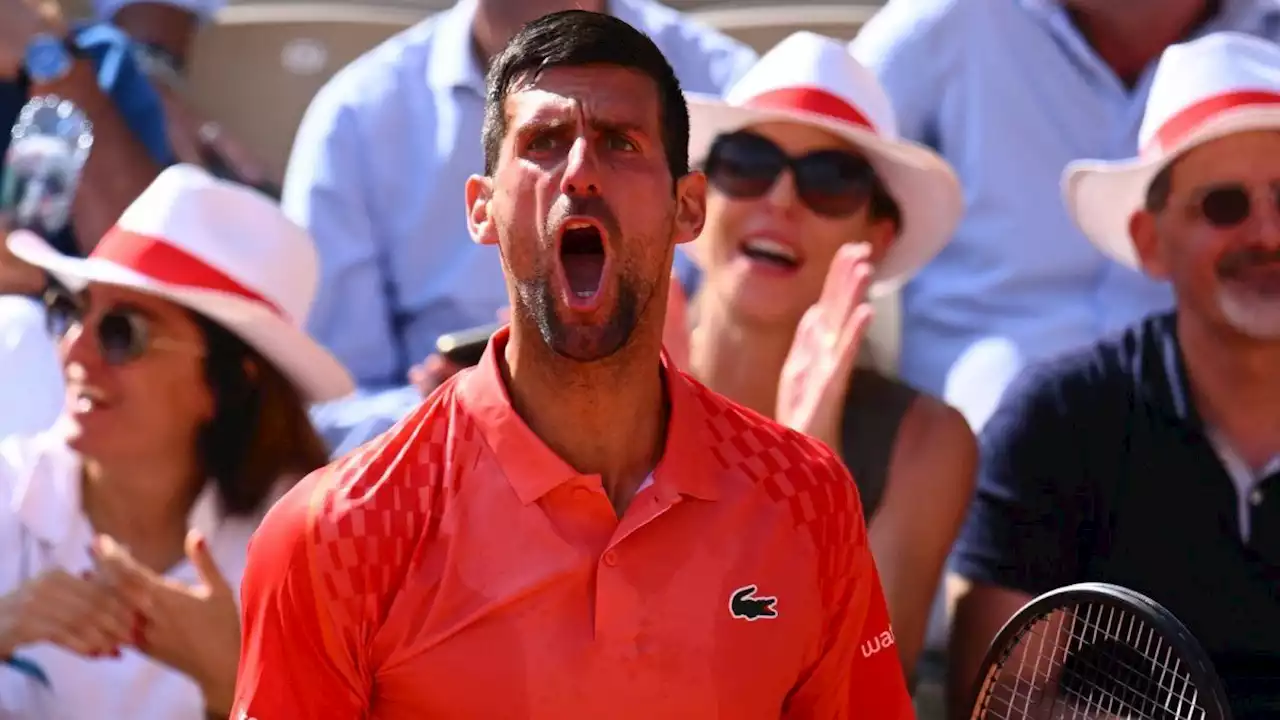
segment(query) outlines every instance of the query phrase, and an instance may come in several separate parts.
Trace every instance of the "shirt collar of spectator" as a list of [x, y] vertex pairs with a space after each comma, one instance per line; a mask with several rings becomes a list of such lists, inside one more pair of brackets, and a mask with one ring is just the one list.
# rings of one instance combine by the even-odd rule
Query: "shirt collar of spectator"
[[[1194, 34], [1198, 35], [1219, 30], [1234, 30], [1248, 32], [1261, 31], [1267, 23], [1280, 19], [1280, 7], [1272, 0], [1220, 0], [1219, 13]], [[1020, 0], [1021, 4], [1032, 13], [1046, 19], [1051, 19], [1064, 12], [1063, 0]]]
[[433, 41], [430, 45], [427, 67], [427, 80], [429, 85], [438, 90], [451, 90], [457, 88], [471, 89], [483, 98], [485, 91], [485, 72], [478, 62], [473, 46], [472, 25], [476, 11], [476, 0], [462, 0], [454, 6], [441, 12], [437, 19], [438, 23]]
[[[573, 481], [582, 475], [562, 460], [535, 435], [514, 410], [502, 378], [497, 358], [503, 352], [510, 332], [505, 328], [495, 335], [478, 366], [459, 380], [458, 399], [485, 440], [522, 503], [530, 504], [560, 485]], [[662, 496], [688, 495], [703, 500], [715, 500], [719, 494], [716, 468], [710, 455], [717, 423], [735, 421], [730, 417], [713, 418], [707, 415], [708, 404], [699, 396], [708, 392], [674, 369], [664, 353], [662, 364], [671, 406], [666, 445], [662, 458], [653, 474], [654, 489]]]
[[[55, 429], [31, 439], [32, 461], [23, 464], [23, 471], [13, 478], [12, 510], [21, 523], [40, 541], [59, 547], [70, 538], [77, 524], [87, 522], [82, 509], [81, 482], [81, 462], [79, 456], [66, 445]], [[219, 526], [222, 515], [215, 485], [210, 481], [198, 496], [189, 513], [188, 527], [199, 531], [207, 538], [212, 537]]]

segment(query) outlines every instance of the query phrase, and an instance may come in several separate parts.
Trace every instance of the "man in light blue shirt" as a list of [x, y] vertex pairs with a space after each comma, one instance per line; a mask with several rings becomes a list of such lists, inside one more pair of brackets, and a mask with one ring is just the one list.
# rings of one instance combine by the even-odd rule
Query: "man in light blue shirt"
[[1275, 39], [1280, 36], [1280, 1], [1265, 0], [890, 0], [851, 44], [853, 55], [876, 72], [893, 100], [903, 136], [933, 147], [956, 168], [966, 191], [967, 214], [950, 245], [904, 289], [901, 370], [904, 379], [957, 405], [976, 428], [982, 425], [1013, 375], [1025, 364], [1085, 345], [1173, 302], [1168, 289], [1108, 260], [1084, 238], [1067, 217], [1058, 181], [1067, 162], [1084, 157], [1110, 159], [1132, 157], [1155, 61], [1166, 47], [1189, 36], [1230, 29]]
[[[464, 184], [469, 175], [484, 171], [480, 134], [484, 110], [485, 62], [523, 23], [551, 11], [573, 7], [608, 12], [649, 34], [668, 58], [686, 90], [719, 94], [755, 61], [757, 55], [747, 47], [651, 0], [462, 0], [457, 5], [388, 40], [335, 75], [313, 101], [302, 122], [286, 172], [283, 205], [288, 215], [310, 230], [318, 243], [322, 266], [321, 284], [310, 320], [310, 331], [341, 359], [364, 388], [404, 386], [408, 370], [433, 353], [438, 335], [492, 322], [508, 302], [497, 250], [472, 244], [466, 226]], [[319, 422], [333, 439], [332, 424], [319, 416]], [[356, 414], [375, 411], [348, 405]]]

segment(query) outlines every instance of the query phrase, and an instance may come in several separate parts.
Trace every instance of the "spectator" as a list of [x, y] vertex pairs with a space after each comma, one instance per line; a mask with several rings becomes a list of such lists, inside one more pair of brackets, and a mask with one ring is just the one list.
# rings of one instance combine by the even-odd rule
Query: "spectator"
[[849, 56], [841, 43], [809, 33], [798, 33], [771, 50], [721, 99], [705, 97], [690, 98], [691, 160], [702, 163], [709, 178], [708, 217], [699, 240], [704, 273], [690, 307], [696, 321], [690, 346], [690, 371], [712, 389], [837, 448], [858, 485], [877, 563], [883, 579], [898, 650], [908, 674], [915, 668], [941, 572], [972, 492], [976, 451], [972, 433], [956, 410], [870, 368], [853, 368], [862, 331], [871, 318], [865, 296], [874, 275], [875, 292], [906, 279], [946, 243], [963, 209], [959, 185], [948, 165], [927, 148], [898, 140], [891, 105], [873, 76]]
[[1151, 66], [1169, 44], [1215, 30], [1235, 30], [1274, 39], [1280, 36], [1280, 3], [1262, 0], [890, 0], [850, 45], [855, 57], [876, 72], [893, 101], [903, 136], [933, 147], [957, 169], [966, 192], [967, 212], [952, 242], [903, 290], [901, 370], [904, 379], [928, 392], [937, 393], [966, 413], [971, 425], [980, 428], [1013, 376], [1022, 365], [1080, 347], [1172, 302], [1167, 288], [1112, 262], [1087, 243], [1062, 209], [1058, 180], [1065, 163], [1079, 157], [1122, 158], [1134, 153], [1139, 120], [1151, 82]]
[[513, 322], [495, 335], [479, 365], [444, 385], [393, 431], [303, 482], [277, 504], [256, 534], [244, 584], [245, 632], [236, 706], [241, 716], [337, 719], [447, 716], [475, 718], [745, 718], [904, 720], [912, 715], [855, 489], [830, 450], [706, 390], [661, 359], [664, 304], [675, 245], [694, 238], [704, 220], [705, 177], [688, 167], [688, 114], [674, 71], [654, 42], [625, 22], [601, 13], [567, 10], [526, 25], [493, 62], [484, 132], [486, 174], [468, 179], [469, 230], [477, 242], [500, 245]]
[[[69, 229], [51, 240], [60, 251], [75, 255], [86, 253], [120, 213], [172, 158], [165, 136], [163, 112], [155, 92], [134, 64], [127, 36], [102, 23], [69, 32], [54, 3], [37, 4], [34, 0], [0, 0], [0, 121], [0, 156], [8, 148], [9, 132], [26, 100], [50, 92], [75, 102], [94, 124], [95, 144], [79, 186]], [[22, 264], [0, 247], [0, 366], [6, 368], [0, 379], [0, 438], [14, 431], [32, 431], [47, 428], [61, 405], [55, 365], [48, 364], [53, 352], [45, 333], [42, 310], [31, 298], [43, 289], [45, 274]], [[8, 233], [7, 220], [0, 216], [0, 237]], [[69, 37], [75, 53], [64, 48], [63, 37]]]
[[1054, 360], [1032, 366], [1015, 382], [982, 434], [982, 468], [976, 498], [955, 552], [954, 567], [963, 588], [955, 614], [952, 643], [953, 717], [969, 717], [965, 703], [984, 651], [1002, 624], [1034, 595], [1083, 580], [1116, 583], [1145, 593], [1179, 617], [1210, 654], [1229, 691], [1236, 720], [1276, 717], [1280, 709], [1280, 453], [1280, 230], [1280, 46], [1241, 33], [1219, 33], [1169, 48], [1157, 68], [1142, 125], [1139, 158], [1120, 162], [1086, 162], [1069, 166], [1064, 179], [1068, 211], [1103, 254], [1172, 285], [1177, 309], [1152, 315], [1118, 334]]
[[68, 384], [64, 416], [50, 432], [0, 441], [0, 659], [0, 715], [19, 717], [99, 718], [228, 716], [239, 647], [238, 589], [250, 535], [269, 504], [302, 476], [326, 462], [326, 449], [307, 419], [303, 401], [328, 399], [349, 391], [351, 380], [339, 363], [306, 336], [301, 327], [315, 286], [317, 259], [308, 235], [285, 219], [274, 203], [250, 190], [218, 181], [196, 167], [181, 165], [168, 169], [132, 204], [87, 260], [67, 257], [30, 233], [16, 232], [7, 242], [18, 257], [51, 273], [61, 288], [49, 294], [49, 317]]
[[432, 354], [439, 334], [494, 322], [496, 312], [507, 303], [499, 257], [493, 249], [474, 246], [466, 231], [463, 189], [467, 176], [484, 171], [479, 132], [483, 121], [485, 69], [490, 58], [523, 23], [552, 11], [574, 7], [608, 12], [649, 34], [672, 63], [685, 89], [718, 94], [756, 59], [748, 47], [691, 21], [652, 0], [465, 0], [391, 39], [338, 73], [318, 94], [302, 121], [286, 174], [283, 202], [287, 213], [314, 233], [321, 253], [322, 279], [311, 327], [316, 336], [346, 363], [362, 387], [405, 386], [409, 369]]

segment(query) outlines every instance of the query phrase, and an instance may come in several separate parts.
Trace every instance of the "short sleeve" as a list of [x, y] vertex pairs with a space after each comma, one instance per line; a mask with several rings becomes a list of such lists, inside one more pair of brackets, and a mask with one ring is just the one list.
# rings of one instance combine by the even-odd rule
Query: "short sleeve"
[[980, 436], [980, 472], [975, 496], [953, 553], [952, 570], [969, 579], [1035, 595], [1078, 581], [1093, 529], [1094, 493], [1084, 470], [1085, 449], [1079, 441], [1078, 428], [1087, 427], [1091, 398], [1098, 394], [1069, 381], [1060, 365], [1044, 365], [1027, 368], [1011, 385]]
[[360, 667], [362, 629], [359, 618], [346, 617], [337, 613], [315, 568], [314, 554], [318, 551], [312, 530], [317, 521], [313, 500], [323, 489], [326, 470], [321, 470], [299, 483], [271, 509], [250, 542], [246, 568], [241, 585], [242, 639], [233, 716], [269, 720], [304, 717], [313, 720], [348, 720], [365, 717], [371, 685]]

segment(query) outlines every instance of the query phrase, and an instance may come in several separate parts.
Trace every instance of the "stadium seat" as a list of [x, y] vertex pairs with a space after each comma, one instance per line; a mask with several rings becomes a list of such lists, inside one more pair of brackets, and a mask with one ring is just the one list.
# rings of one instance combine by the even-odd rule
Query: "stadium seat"
[[402, 5], [330, 4], [275, 2], [271, 3], [230, 5], [198, 37], [189, 70], [190, 96], [203, 113], [221, 122], [278, 177], [282, 174], [298, 124], [313, 95], [336, 72], [369, 49], [427, 16], [429, 12]]
[[765, 5], [738, 4], [694, 9], [690, 14], [702, 22], [750, 45], [762, 54], [793, 32], [809, 31], [843, 40], [851, 39], [868, 19], [877, 11], [882, 3], [875, 0], [839, 3], [805, 3], [785, 4], [775, 0], [775, 4]]

